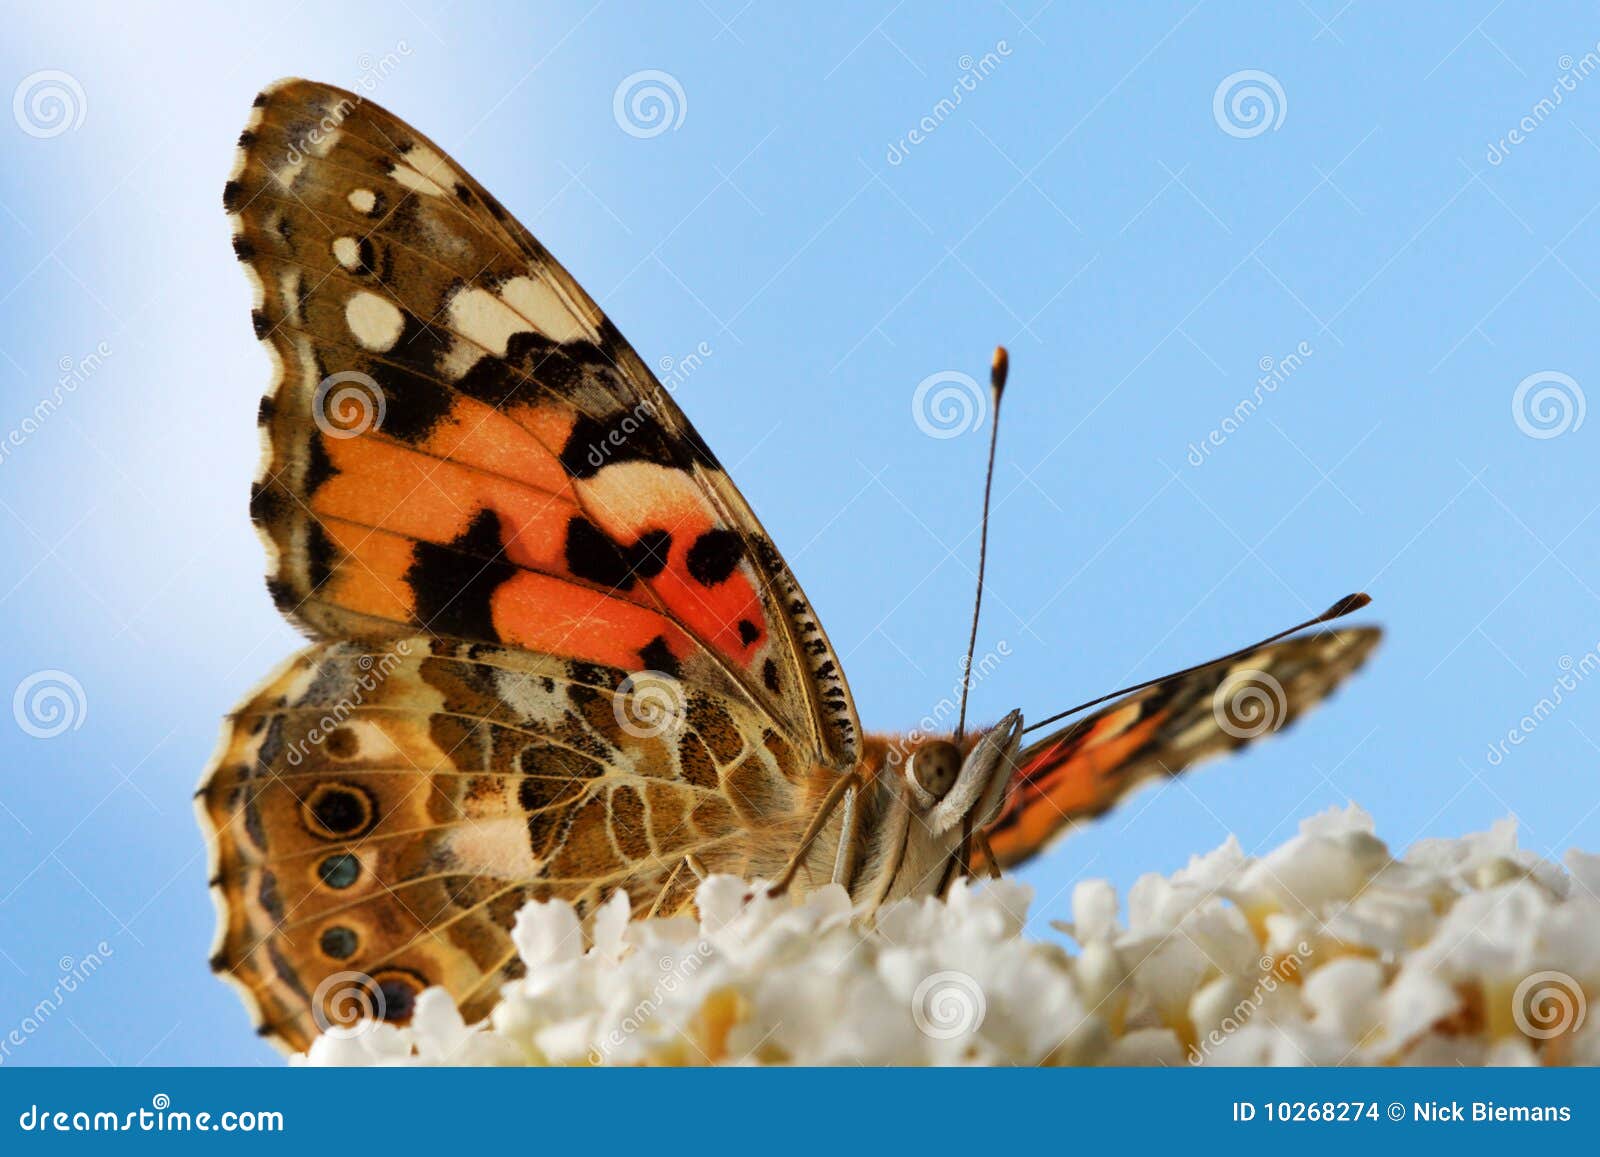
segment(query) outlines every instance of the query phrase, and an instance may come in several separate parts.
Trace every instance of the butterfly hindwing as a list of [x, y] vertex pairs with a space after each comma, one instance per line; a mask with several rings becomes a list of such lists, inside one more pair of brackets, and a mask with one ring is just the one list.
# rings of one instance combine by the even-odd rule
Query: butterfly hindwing
[[1281, 729], [1318, 703], [1364, 662], [1382, 635], [1377, 628], [1352, 628], [1312, 633], [1270, 645], [1234, 661], [1153, 686], [1122, 699], [1026, 747], [1017, 757], [1012, 789], [1000, 817], [986, 834], [1002, 867], [1013, 867], [1033, 857], [1078, 822], [1103, 813], [1138, 785], [1154, 777], [1169, 776]]
[[656, 669], [758, 705], [824, 762], [847, 768], [855, 757], [859, 725], [836, 657], [802, 592], [746, 504], [667, 392], [589, 296], [489, 194], [425, 137], [369, 102], [335, 88], [297, 80], [281, 82], [258, 98], [224, 202], [234, 221], [236, 250], [258, 284], [255, 329], [277, 361], [276, 379], [260, 410], [267, 451], [251, 510], [274, 555], [269, 583], [282, 610], [319, 637], [374, 639], [429, 634], [582, 658], [628, 669]]
[[202, 822], [212, 834], [214, 879], [221, 919], [213, 967], [243, 988], [264, 1035], [299, 1050], [322, 1028], [353, 1023], [352, 1008], [404, 1022], [416, 993], [433, 984], [447, 987], [469, 1018], [483, 1015], [519, 967], [509, 933], [516, 911], [529, 900], [563, 898], [589, 913], [620, 887], [637, 909], [671, 913], [687, 903], [695, 877], [681, 868], [686, 854], [721, 872], [773, 872], [792, 845], [803, 815], [805, 765], [780, 736], [748, 707], [654, 676], [647, 682], [612, 668], [523, 652], [417, 637], [374, 646], [345, 642], [316, 645], [292, 659], [232, 715], [212, 773], [198, 798]]

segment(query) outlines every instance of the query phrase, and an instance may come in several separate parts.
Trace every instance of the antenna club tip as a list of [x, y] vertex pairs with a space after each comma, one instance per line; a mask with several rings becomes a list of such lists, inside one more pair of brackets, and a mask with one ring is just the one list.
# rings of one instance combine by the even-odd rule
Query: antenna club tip
[[1004, 346], [997, 346], [992, 357], [990, 381], [992, 390], [997, 397], [1002, 393], [1006, 382], [1009, 366], [1009, 357], [1008, 352]]
[[1342, 617], [1366, 607], [1372, 601], [1370, 596], [1364, 592], [1358, 592], [1347, 596], [1332, 605], [1321, 617], [1322, 621], [1326, 621]]

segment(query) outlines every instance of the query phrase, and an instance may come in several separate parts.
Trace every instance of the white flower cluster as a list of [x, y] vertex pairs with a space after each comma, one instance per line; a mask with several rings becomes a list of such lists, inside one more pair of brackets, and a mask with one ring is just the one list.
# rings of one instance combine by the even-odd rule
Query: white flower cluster
[[1030, 890], [1009, 881], [955, 888], [947, 900], [903, 901], [885, 909], [870, 923], [855, 918], [842, 888], [827, 888], [800, 900], [767, 898], [766, 888], [729, 877], [708, 878], [696, 896], [701, 917], [628, 921], [626, 900], [617, 896], [584, 928], [565, 902], [529, 904], [512, 933], [527, 975], [506, 987], [488, 1023], [468, 1027], [442, 989], [423, 992], [408, 1027], [371, 1023], [320, 1037], [306, 1058], [313, 1064], [1114, 1064], [1600, 1064], [1600, 1031], [1587, 1014], [1587, 994], [1600, 990], [1600, 856], [1570, 852], [1564, 871], [1516, 847], [1514, 820], [1460, 840], [1424, 840], [1398, 861], [1375, 836], [1370, 817], [1354, 805], [1306, 820], [1297, 836], [1260, 859], [1245, 856], [1234, 838], [1170, 877], [1145, 875], [1128, 895], [1126, 927], [1118, 923], [1118, 898], [1105, 881], [1080, 882], [1072, 896], [1072, 922], [1056, 925], [1078, 942], [1078, 951], [1021, 936]]

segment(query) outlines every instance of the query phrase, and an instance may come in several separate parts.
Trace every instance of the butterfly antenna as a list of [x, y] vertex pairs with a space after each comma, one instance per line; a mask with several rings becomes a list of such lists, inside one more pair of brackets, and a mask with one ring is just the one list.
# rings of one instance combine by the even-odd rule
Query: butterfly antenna
[[1000, 404], [1008, 372], [1009, 361], [1007, 349], [997, 345], [991, 363], [990, 386], [993, 403], [987, 465], [985, 478], [976, 591], [968, 644], [962, 670], [962, 685], [959, 716], [954, 741], [958, 746], [963, 742], [972, 668], [983, 595], [992, 486], [996, 453]]
[[1304, 629], [1343, 617], [1368, 605], [1371, 597], [1364, 593], [1355, 593], [1342, 598], [1322, 613], [1252, 644], [1211, 660], [1153, 679], [1147, 680], [1095, 698], [1025, 727], [1023, 733], [1051, 724], [1085, 709], [1126, 694], [1175, 679], [1233, 660]]

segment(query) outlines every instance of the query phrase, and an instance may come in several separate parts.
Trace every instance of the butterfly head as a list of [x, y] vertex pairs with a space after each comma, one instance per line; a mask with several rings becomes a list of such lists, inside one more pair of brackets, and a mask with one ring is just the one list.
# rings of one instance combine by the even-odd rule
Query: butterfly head
[[966, 753], [950, 740], [938, 739], [920, 745], [903, 766], [903, 793], [909, 805], [922, 822], [918, 825], [929, 839], [944, 842], [953, 835], [959, 839], [962, 821], [970, 816], [974, 828], [986, 827], [999, 813], [1014, 766], [1014, 758], [1020, 743], [1022, 724], [1021, 711], [1011, 711], [997, 726], [981, 735]]

